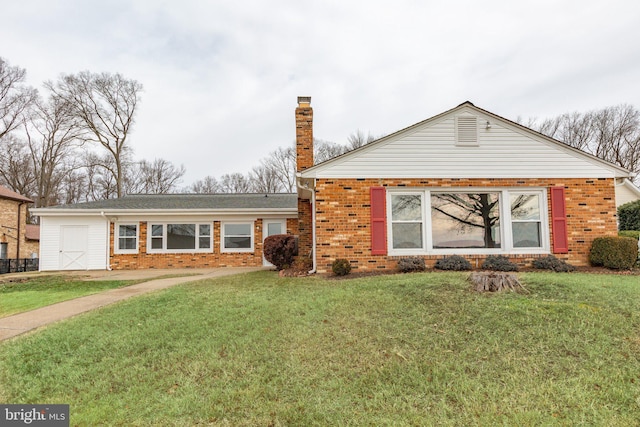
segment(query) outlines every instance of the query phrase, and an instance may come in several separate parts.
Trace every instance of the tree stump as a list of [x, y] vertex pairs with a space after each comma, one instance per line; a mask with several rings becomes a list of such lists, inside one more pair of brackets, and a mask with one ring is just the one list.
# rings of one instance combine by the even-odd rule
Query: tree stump
[[520, 283], [516, 274], [512, 273], [486, 272], [474, 272], [469, 276], [469, 280], [473, 283], [477, 292], [499, 292], [505, 290], [516, 291], [521, 290], [528, 292], [524, 286]]

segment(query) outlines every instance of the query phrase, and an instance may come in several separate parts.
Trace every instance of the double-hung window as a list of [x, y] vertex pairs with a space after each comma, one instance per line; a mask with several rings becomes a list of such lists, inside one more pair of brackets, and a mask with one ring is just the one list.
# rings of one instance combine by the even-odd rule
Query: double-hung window
[[545, 252], [549, 249], [546, 201], [546, 193], [544, 189], [446, 189], [429, 189], [410, 191], [404, 188], [396, 191], [392, 189], [388, 191], [387, 216], [388, 220], [389, 250], [391, 254], [447, 254], [456, 253], [483, 254], [517, 252]]
[[155, 224], [151, 223], [150, 228], [148, 247], [149, 252], [210, 252], [212, 249], [212, 227], [211, 223], [169, 223]]
[[138, 223], [127, 224], [119, 223], [114, 227], [116, 228], [115, 245], [115, 253], [121, 254], [130, 253], [138, 253]]
[[252, 252], [254, 245], [253, 223], [249, 222], [245, 223], [222, 223], [221, 228], [222, 232], [221, 245], [221, 250], [225, 252]]
[[392, 244], [394, 249], [420, 249], [424, 248], [423, 235], [423, 194], [404, 194], [400, 193], [391, 195], [391, 204]]
[[513, 245], [514, 248], [538, 248], [542, 247], [542, 202], [540, 193], [520, 193], [512, 192], [510, 196], [511, 226]]

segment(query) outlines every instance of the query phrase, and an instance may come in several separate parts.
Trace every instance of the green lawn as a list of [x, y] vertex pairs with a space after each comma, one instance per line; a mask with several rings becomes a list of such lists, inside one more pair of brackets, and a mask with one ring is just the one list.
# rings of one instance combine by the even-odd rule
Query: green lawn
[[85, 281], [69, 276], [43, 276], [23, 283], [15, 282], [0, 283], [0, 318], [21, 312], [27, 311], [71, 299], [133, 284], [140, 281]]
[[246, 425], [435, 425], [439, 426], [538, 425], [637, 426], [640, 419], [640, 280], [638, 276], [526, 273], [519, 274], [530, 294], [474, 294], [463, 273], [429, 273], [328, 281], [321, 278], [280, 278], [273, 272], [260, 272], [187, 284], [131, 300], [51, 326], [45, 330], [0, 345], [0, 401], [15, 403], [70, 403], [72, 425]]

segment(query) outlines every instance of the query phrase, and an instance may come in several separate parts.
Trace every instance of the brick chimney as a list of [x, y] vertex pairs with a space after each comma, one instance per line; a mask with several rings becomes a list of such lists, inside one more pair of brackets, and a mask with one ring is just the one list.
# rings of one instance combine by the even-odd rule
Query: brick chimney
[[298, 106], [295, 111], [296, 129], [296, 172], [300, 172], [313, 166], [314, 162], [313, 155], [313, 110], [310, 105], [311, 97], [298, 96]]

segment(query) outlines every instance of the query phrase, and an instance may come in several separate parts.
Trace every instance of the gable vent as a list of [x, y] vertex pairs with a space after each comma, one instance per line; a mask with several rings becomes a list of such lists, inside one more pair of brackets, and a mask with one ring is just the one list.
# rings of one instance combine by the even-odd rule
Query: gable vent
[[471, 116], [456, 116], [456, 145], [465, 146], [478, 146], [478, 130], [477, 117]]

